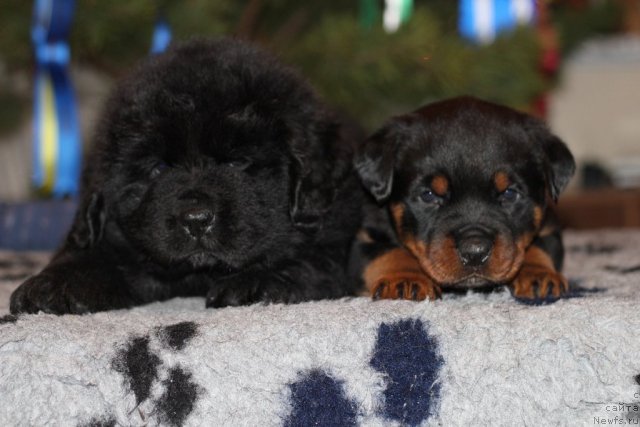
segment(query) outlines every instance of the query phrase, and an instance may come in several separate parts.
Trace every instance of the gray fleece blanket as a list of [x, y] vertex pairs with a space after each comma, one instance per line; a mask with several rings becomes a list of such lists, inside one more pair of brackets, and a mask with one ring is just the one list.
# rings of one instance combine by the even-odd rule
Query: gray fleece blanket
[[290, 305], [261, 305], [213, 310], [204, 308], [204, 298], [178, 299], [131, 309], [80, 316], [25, 315], [16, 317], [7, 314], [10, 291], [46, 261], [46, 254], [0, 253], [0, 426], [57, 425], [278, 426], [551, 425], [640, 424], [640, 230], [573, 233], [566, 234], [567, 257], [565, 270], [574, 287], [570, 297], [543, 306], [518, 303], [505, 291], [448, 295], [436, 302], [372, 301], [364, 297]]

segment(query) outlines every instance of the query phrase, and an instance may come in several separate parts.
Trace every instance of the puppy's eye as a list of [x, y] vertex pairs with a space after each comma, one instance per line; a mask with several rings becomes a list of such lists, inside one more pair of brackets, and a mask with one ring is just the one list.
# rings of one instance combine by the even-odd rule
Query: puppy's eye
[[247, 168], [251, 165], [251, 161], [247, 158], [243, 158], [239, 159], [231, 160], [225, 163], [225, 165], [231, 168], [237, 169], [239, 170], [243, 170]]
[[428, 189], [421, 193], [420, 198], [423, 202], [430, 204], [434, 204], [441, 205], [443, 201], [443, 198], [432, 191], [432, 190]]
[[150, 173], [150, 178], [154, 178], [158, 176], [164, 171], [170, 167], [164, 162], [158, 162], [153, 168]]
[[520, 193], [516, 190], [512, 188], [507, 188], [506, 190], [501, 193], [500, 192], [499, 198], [500, 202], [506, 204], [516, 202], [520, 197]]

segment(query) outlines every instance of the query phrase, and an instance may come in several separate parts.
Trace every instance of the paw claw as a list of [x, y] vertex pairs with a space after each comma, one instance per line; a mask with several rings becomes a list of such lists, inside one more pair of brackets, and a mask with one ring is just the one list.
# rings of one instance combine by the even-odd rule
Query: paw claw
[[561, 297], [569, 291], [568, 283], [565, 277], [561, 274], [550, 269], [532, 266], [525, 266], [516, 278], [510, 287], [511, 292], [515, 298], [525, 301], [530, 301], [539, 300], [545, 302], [553, 301]]
[[375, 300], [377, 300], [381, 298], [382, 294], [383, 291], [386, 286], [387, 285], [383, 282], [376, 287], [372, 297]]
[[418, 299], [419, 285], [418, 283], [412, 282], [411, 287], [411, 299], [415, 301], [416, 300]]
[[421, 275], [411, 274], [412, 277], [404, 277], [404, 274], [394, 278], [381, 278], [373, 287], [371, 295], [373, 300], [386, 299], [403, 299], [417, 301], [428, 299], [433, 300], [439, 298], [440, 294], [440, 289], [432, 280], [425, 275]]
[[397, 298], [400, 299], [404, 299], [405, 289], [406, 282], [401, 282], [396, 285], [396, 290]]

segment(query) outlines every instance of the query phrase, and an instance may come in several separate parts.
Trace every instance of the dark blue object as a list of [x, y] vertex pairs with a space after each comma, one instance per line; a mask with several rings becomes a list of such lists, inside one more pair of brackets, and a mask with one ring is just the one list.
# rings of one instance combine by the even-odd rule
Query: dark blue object
[[21, 251], [30, 250], [44, 250], [49, 251], [58, 248], [62, 242], [72, 223], [77, 205], [75, 201], [69, 200], [52, 200], [21, 203], [0, 203], [0, 249]]
[[440, 384], [438, 380], [438, 375], [444, 362], [438, 351], [438, 344], [435, 338], [429, 335], [427, 327], [420, 319], [409, 319], [390, 324], [383, 323], [379, 328], [377, 340], [372, 359], [370, 363], [373, 368], [385, 375], [387, 387], [384, 392], [385, 400], [382, 415], [387, 419], [399, 422], [403, 425], [416, 426], [435, 414], [440, 395]]
[[328, 426], [326, 427], [343, 426], [347, 427], [356, 425], [357, 407], [355, 403], [346, 398], [344, 394], [342, 383], [321, 370], [317, 369], [307, 373], [298, 381], [290, 385], [292, 411], [284, 423], [285, 427]]

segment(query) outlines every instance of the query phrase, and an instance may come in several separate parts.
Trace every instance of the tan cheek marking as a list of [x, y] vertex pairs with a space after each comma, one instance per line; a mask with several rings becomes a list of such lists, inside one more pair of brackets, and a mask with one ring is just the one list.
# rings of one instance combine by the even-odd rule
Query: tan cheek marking
[[533, 211], [534, 215], [533, 214], [534, 220], [534, 225], [536, 229], [539, 229], [541, 225], [544, 218], [544, 212], [541, 206], [535, 206]]
[[450, 237], [446, 237], [441, 239], [434, 241], [429, 248], [429, 253], [420, 258], [421, 264], [427, 273], [433, 277], [438, 283], [450, 283], [455, 282], [461, 278], [462, 272], [462, 266], [458, 256], [454, 239]]
[[525, 253], [535, 235], [529, 233], [516, 240], [515, 245], [511, 245], [507, 240], [500, 236], [496, 238], [487, 270], [487, 275], [497, 282], [503, 282], [512, 280], [515, 277], [522, 266], [525, 258]]
[[420, 260], [427, 258], [427, 247], [425, 243], [416, 239], [414, 235], [405, 235], [403, 241], [403, 242], [409, 250], [414, 256]]
[[511, 280], [518, 272], [523, 264], [526, 252], [532, 241], [535, 235], [531, 233], [529, 233], [522, 236], [516, 243], [516, 255], [514, 261], [510, 270], [506, 276], [508, 280]]
[[500, 193], [504, 192], [509, 186], [510, 185], [510, 181], [508, 175], [504, 172], [497, 172], [494, 176], [494, 183], [496, 190]]
[[426, 258], [428, 250], [425, 243], [417, 239], [414, 235], [403, 230], [403, 218], [406, 206], [401, 203], [391, 204], [391, 212], [398, 237], [403, 244], [416, 258], [421, 259]]
[[450, 238], [445, 239], [437, 243], [436, 247], [431, 248], [423, 241], [417, 239], [415, 235], [403, 230], [403, 217], [405, 210], [405, 206], [400, 203], [391, 205], [391, 213], [399, 238], [403, 244], [408, 250], [414, 260], [424, 271], [438, 282], [449, 282], [454, 281], [461, 275], [461, 266], [455, 248], [455, 242]]
[[431, 184], [431, 189], [436, 194], [441, 197], [446, 195], [449, 189], [449, 184], [447, 178], [441, 175], [437, 175], [432, 178]]
[[493, 278], [497, 278], [506, 274], [512, 268], [513, 252], [505, 243], [505, 239], [499, 237], [495, 239], [490, 259], [488, 265], [487, 274]]
[[402, 220], [404, 215], [405, 207], [402, 203], [391, 204], [391, 212], [395, 227], [397, 235], [401, 238], [403, 233], [402, 226]]

